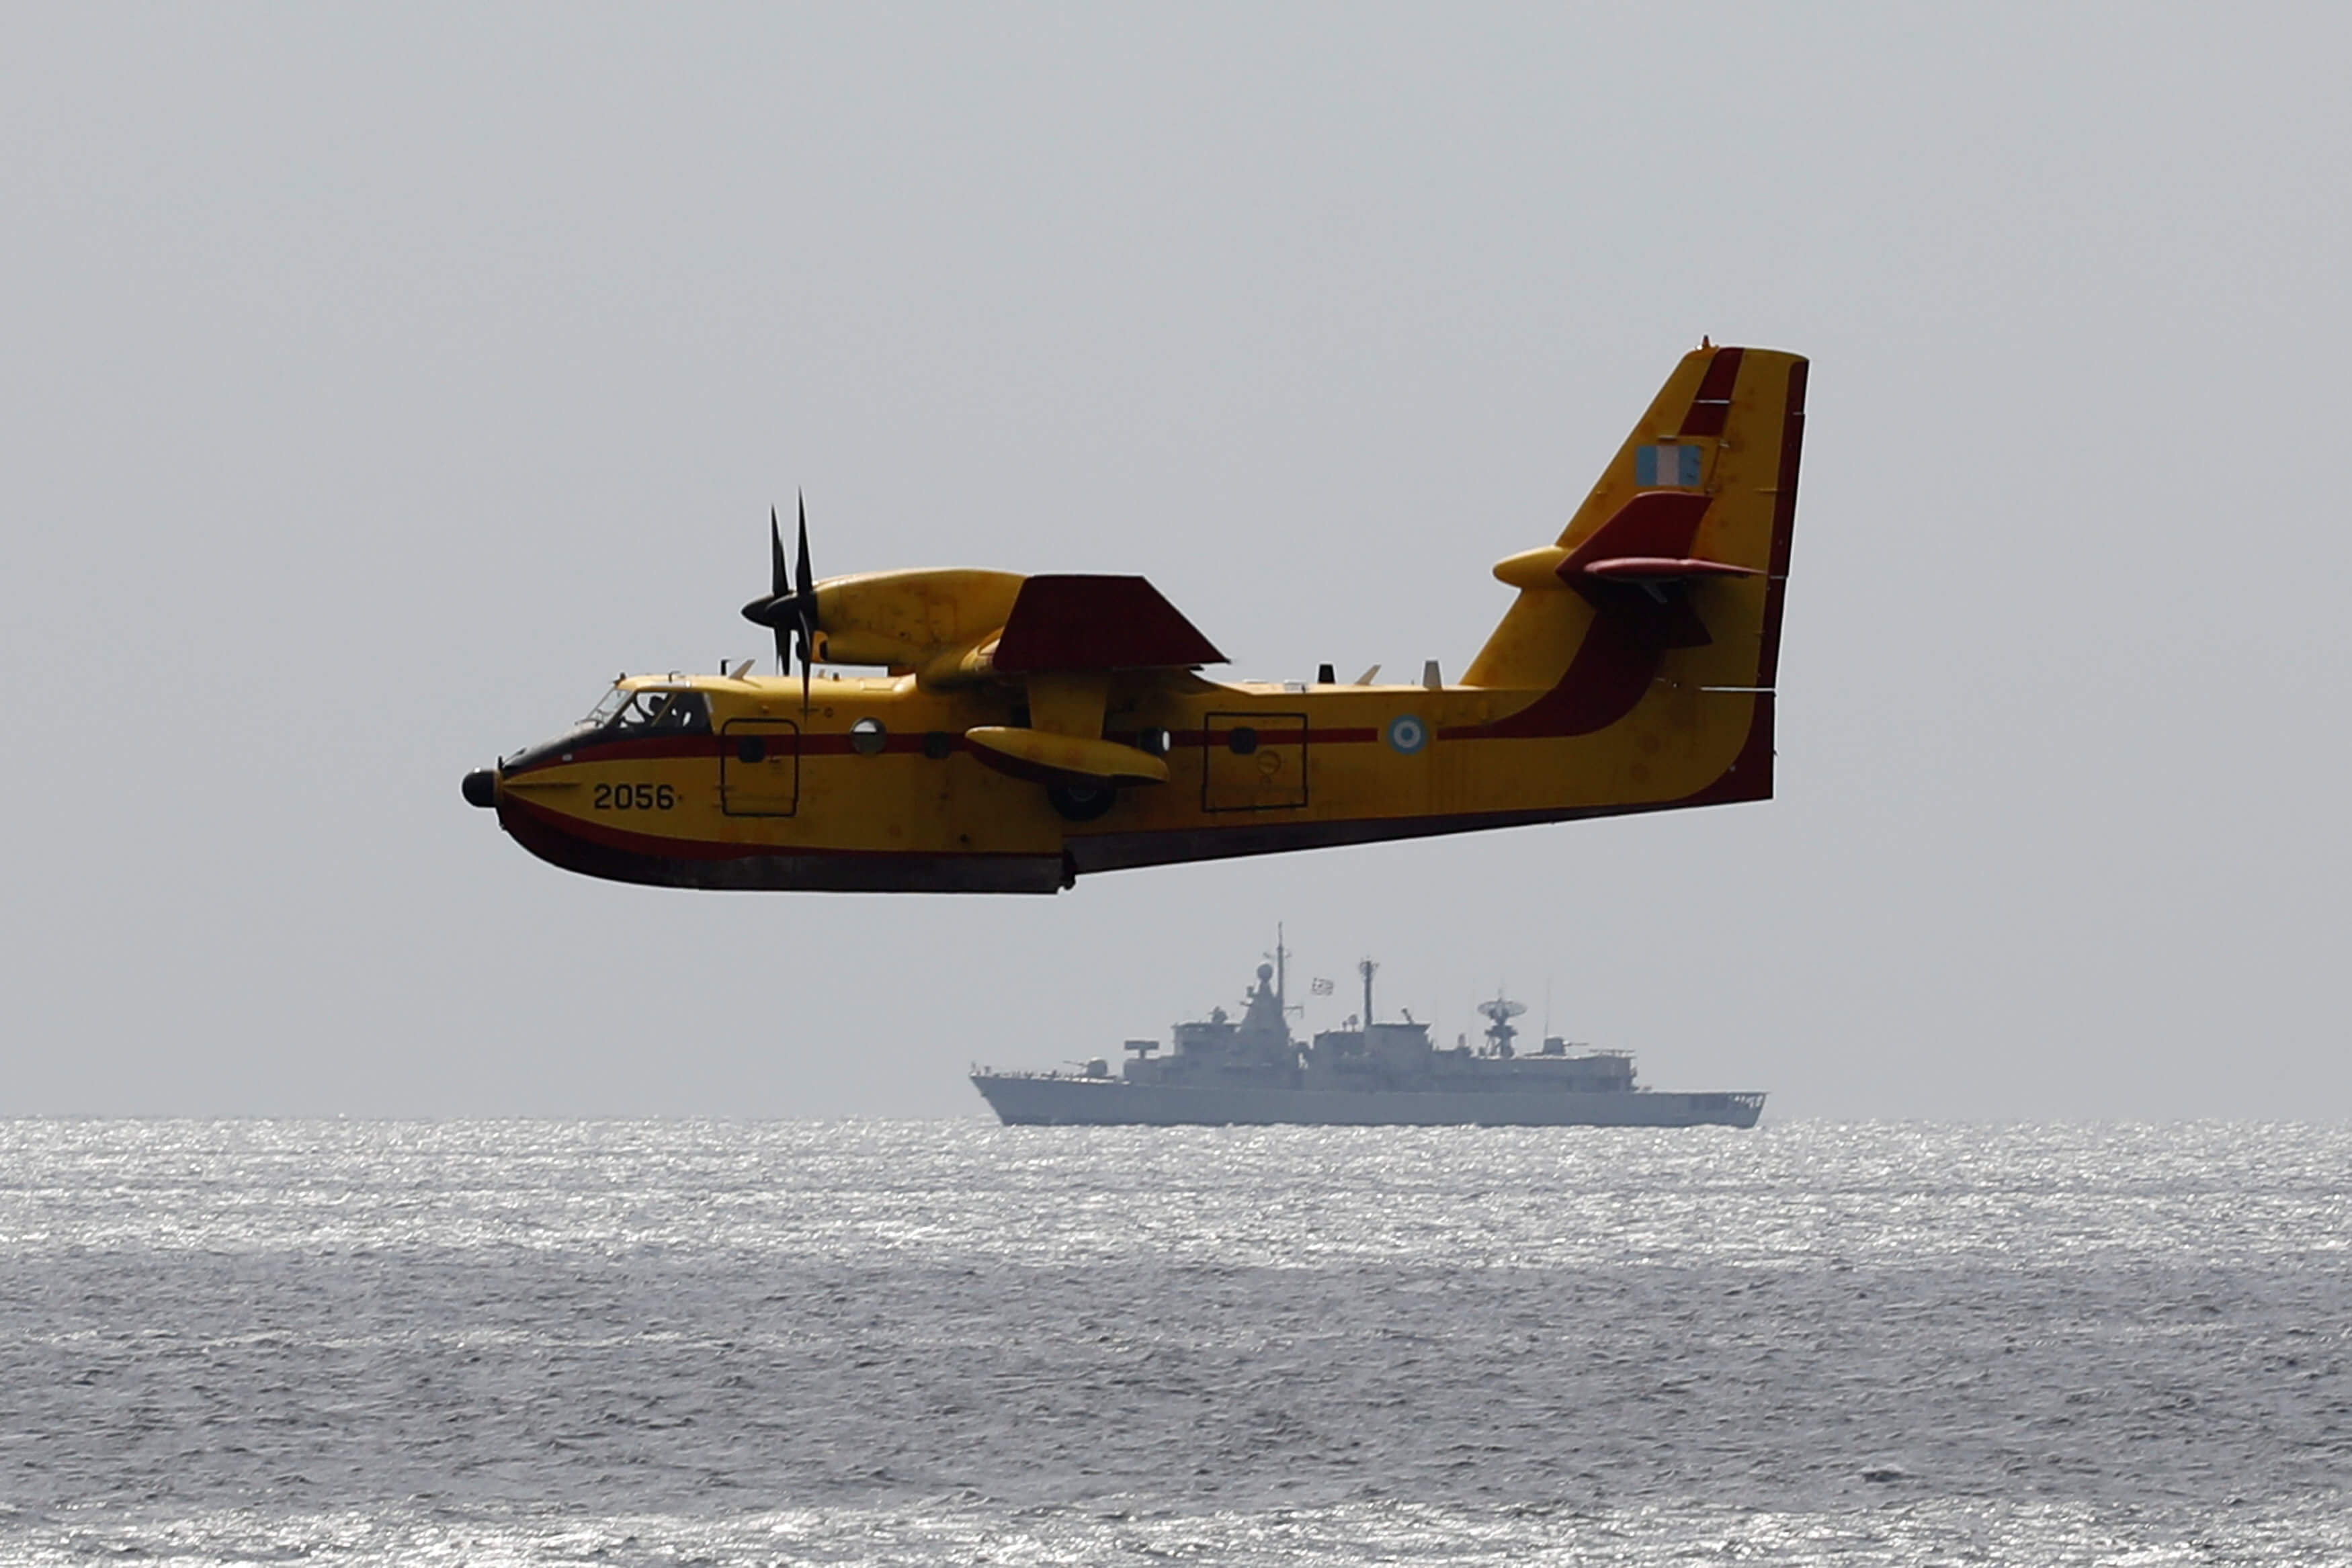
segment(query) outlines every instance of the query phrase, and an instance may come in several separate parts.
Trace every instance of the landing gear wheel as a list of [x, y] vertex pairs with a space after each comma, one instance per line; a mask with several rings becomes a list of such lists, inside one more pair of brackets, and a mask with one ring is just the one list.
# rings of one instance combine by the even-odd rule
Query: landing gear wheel
[[1080, 784], [1057, 784], [1046, 786], [1046, 796], [1056, 813], [1066, 821], [1082, 822], [1097, 820], [1108, 811], [1117, 800], [1116, 786], [1107, 782], [1090, 782]]

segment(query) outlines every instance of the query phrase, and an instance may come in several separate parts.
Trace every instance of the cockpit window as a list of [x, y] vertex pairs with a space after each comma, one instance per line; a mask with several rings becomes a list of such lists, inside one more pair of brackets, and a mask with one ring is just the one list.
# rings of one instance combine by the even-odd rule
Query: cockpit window
[[601, 728], [613, 722], [619, 712], [636, 694], [625, 688], [616, 685], [605, 692], [582, 722], [585, 727]]
[[708, 733], [709, 727], [708, 704], [702, 693], [690, 690], [632, 689], [617, 686], [606, 694], [583, 722], [588, 727], [635, 733]]
[[711, 727], [707, 699], [702, 693], [696, 691], [679, 692], [661, 716], [661, 724], [665, 727], [687, 733], [709, 733]]
[[616, 723], [624, 729], [654, 732], [688, 732], [709, 729], [707, 706], [698, 692], [641, 690], [620, 711]]

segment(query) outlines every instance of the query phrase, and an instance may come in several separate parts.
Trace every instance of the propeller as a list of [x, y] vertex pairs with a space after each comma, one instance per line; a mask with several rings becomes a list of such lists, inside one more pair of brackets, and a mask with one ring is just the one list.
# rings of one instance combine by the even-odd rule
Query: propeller
[[780, 673], [789, 673], [792, 654], [797, 653], [803, 677], [804, 712], [810, 706], [811, 665], [817, 624], [817, 599], [809, 548], [804, 495], [799, 498], [796, 566], [788, 565], [777, 515], [772, 506], [772, 592], [747, 603], [740, 612], [747, 620], [772, 629]]

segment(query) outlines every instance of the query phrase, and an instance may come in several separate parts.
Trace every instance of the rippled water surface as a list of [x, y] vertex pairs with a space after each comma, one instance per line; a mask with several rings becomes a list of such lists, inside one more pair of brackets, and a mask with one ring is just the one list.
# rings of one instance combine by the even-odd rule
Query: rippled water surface
[[478, 1123], [420, 1124], [0, 1122], [0, 1560], [458, 1563], [2352, 1563], [2352, 1129], [2309, 1126], [1788, 1126], [1730, 1130], [1001, 1129], [975, 1124]]

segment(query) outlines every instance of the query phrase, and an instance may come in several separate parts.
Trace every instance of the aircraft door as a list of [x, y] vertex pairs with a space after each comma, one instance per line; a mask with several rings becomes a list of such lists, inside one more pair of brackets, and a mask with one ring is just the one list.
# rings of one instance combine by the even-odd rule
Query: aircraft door
[[1202, 810], [1209, 811], [1302, 809], [1307, 802], [1306, 715], [1214, 713], [1205, 716]]
[[796, 812], [799, 779], [799, 727], [790, 720], [745, 718], [727, 721], [722, 734], [719, 758], [719, 793], [723, 813], [735, 816], [792, 816]]

